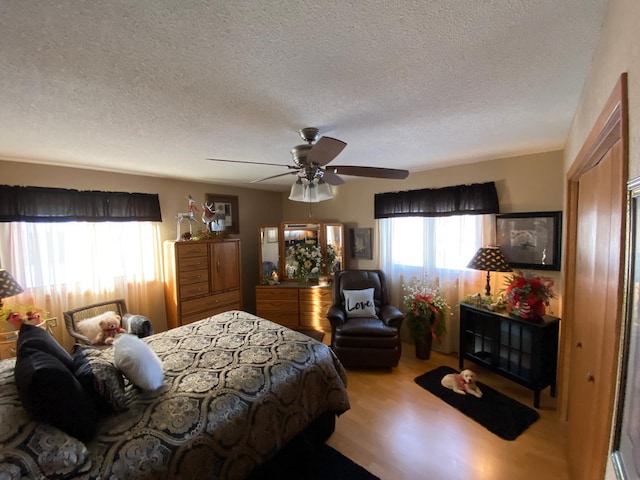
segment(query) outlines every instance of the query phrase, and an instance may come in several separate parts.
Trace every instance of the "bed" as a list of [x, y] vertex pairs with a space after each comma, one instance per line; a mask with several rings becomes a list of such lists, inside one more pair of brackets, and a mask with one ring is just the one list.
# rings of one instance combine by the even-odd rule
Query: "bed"
[[[15, 359], [0, 361], [0, 477], [11, 479], [33, 478], [126, 479], [241, 479], [249, 477], [286, 444], [311, 428], [320, 426], [323, 437], [331, 433], [335, 417], [349, 409], [345, 370], [328, 346], [299, 333], [243, 311], [229, 311], [188, 325], [150, 336], [143, 339], [161, 359], [165, 374], [162, 387], [155, 391], [144, 391], [130, 384], [125, 386], [126, 410], [102, 417], [95, 438], [83, 443], [51, 426], [31, 420], [20, 403], [13, 375]], [[101, 351], [101, 355], [112, 355], [111, 350]]]

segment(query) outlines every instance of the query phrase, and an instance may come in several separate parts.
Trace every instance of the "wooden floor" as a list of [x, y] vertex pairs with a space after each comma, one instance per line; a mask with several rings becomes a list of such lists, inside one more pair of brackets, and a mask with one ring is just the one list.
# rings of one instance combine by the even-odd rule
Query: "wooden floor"
[[[566, 424], [558, 419], [555, 398], [550, 397], [548, 388], [542, 392], [539, 412], [542, 417], [514, 441], [503, 440], [413, 382], [415, 377], [441, 365], [458, 368], [457, 356], [432, 353], [430, 360], [416, 360], [413, 345], [404, 344], [400, 365], [392, 370], [367, 370], [349, 369], [347, 388], [352, 408], [337, 419], [336, 430], [327, 443], [383, 480], [529, 480], [569, 480], [566, 456]], [[533, 406], [533, 392], [469, 362], [464, 366], [476, 371], [481, 382], [528, 406]]]

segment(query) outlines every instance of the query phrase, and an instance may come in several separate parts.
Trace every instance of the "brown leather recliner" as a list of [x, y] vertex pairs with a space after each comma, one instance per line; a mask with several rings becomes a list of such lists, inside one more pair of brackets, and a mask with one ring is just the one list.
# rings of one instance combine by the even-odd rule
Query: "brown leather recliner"
[[[397, 308], [389, 304], [389, 294], [385, 274], [379, 270], [347, 270], [336, 272], [333, 287], [333, 304], [328, 311], [326, 316], [330, 321], [332, 329], [331, 347], [345, 367], [393, 367], [398, 365], [401, 351], [400, 328], [405, 315]], [[375, 316], [349, 317], [345, 305], [345, 291], [363, 290], [374, 288], [373, 297], [375, 308]]]

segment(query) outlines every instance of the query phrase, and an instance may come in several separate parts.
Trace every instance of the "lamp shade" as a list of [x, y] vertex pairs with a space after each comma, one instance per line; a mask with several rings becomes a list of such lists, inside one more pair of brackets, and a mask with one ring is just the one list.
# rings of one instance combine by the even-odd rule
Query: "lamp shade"
[[289, 198], [289, 200], [302, 202], [304, 199], [304, 193], [305, 189], [301, 179], [299, 177], [296, 182], [292, 186]]
[[289, 200], [310, 203], [315, 203], [333, 198], [333, 197], [330, 187], [322, 178], [311, 181], [312, 182], [304, 181], [299, 177], [293, 185], [289, 196]]
[[16, 281], [10, 273], [5, 269], [0, 269], [0, 301], [4, 298], [10, 297], [18, 294], [23, 292], [22, 288]]
[[317, 185], [317, 192], [318, 202], [322, 201], [332, 199], [333, 197], [330, 186], [321, 178], [320, 178]]
[[491, 246], [487, 247], [480, 247], [467, 266], [469, 268], [479, 270], [498, 272], [508, 272], [512, 271], [505, 258], [500, 248]]

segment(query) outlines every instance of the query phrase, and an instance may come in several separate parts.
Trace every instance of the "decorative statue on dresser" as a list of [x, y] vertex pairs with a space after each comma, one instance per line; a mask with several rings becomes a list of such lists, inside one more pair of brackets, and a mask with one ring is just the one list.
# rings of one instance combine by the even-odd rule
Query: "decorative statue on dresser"
[[188, 236], [190, 239], [193, 233], [192, 228], [192, 223], [197, 223], [197, 220], [194, 216], [194, 212], [198, 211], [195, 201], [190, 194], [184, 198], [188, 200], [188, 205], [187, 212], [178, 213], [176, 216], [177, 222], [177, 234], [176, 241], [181, 240], [181, 224], [184, 219], [188, 220], [189, 226], [189, 231]]

